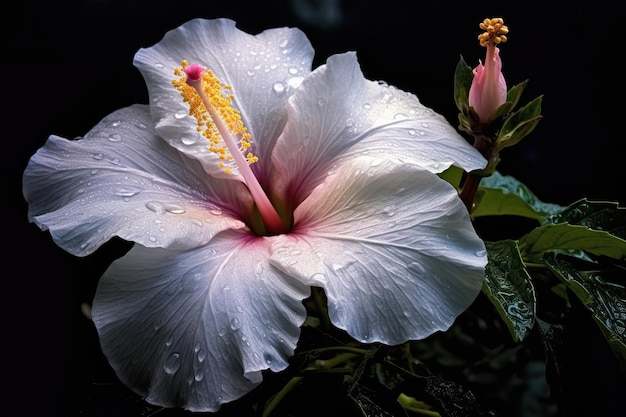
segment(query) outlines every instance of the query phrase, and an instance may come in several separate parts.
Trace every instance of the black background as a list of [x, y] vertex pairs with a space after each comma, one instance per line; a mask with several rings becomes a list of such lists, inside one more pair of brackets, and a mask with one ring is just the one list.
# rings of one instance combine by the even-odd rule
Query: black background
[[253, 33], [275, 26], [296, 26], [304, 30], [316, 50], [315, 67], [332, 54], [356, 49], [365, 77], [382, 80], [417, 94], [423, 103], [441, 113], [455, 126], [457, 113], [452, 94], [454, 70], [461, 54], [472, 67], [485, 55], [477, 43], [478, 23], [485, 17], [503, 16], [510, 29], [509, 42], [500, 49], [508, 86], [530, 79], [521, 102], [543, 95], [543, 121], [520, 145], [504, 150], [499, 170], [526, 183], [542, 201], [565, 205], [582, 198], [626, 202], [623, 148], [624, 38], [617, 3], [548, 1], [540, 2], [422, 2], [336, 0], [341, 12], [331, 20], [305, 13], [308, 5], [325, 2], [284, 0], [254, 1], [70, 0], [42, 2], [4, 2], [2, 8], [2, 137], [2, 216], [6, 221], [3, 234], [2, 361], [9, 364], [9, 373], [4, 375], [10, 387], [0, 407], [20, 409], [20, 415], [52, 415], [67, 398], [67, 388], [81, 383], [81, 376], [108, 370], [82, 369], [90, 363], [76, 358], [98, 353], [95, 335], [79, 311], [80, 302], [89, 302], [98, 277], [125, 245], [109, 245], [89, 258], [77, 259], [57, 248], [45, 233], [26, 221], [26, 206], [21, 193], [21, 176], [28, 160], [51, 133], [70, 138], [83, 135], [105, 115], [128, 104], [148, 102], [143, 80], [131, 61], [137, 49], [157, 43], [165, 32], [194, 17], [231, 17], [241, 29]]

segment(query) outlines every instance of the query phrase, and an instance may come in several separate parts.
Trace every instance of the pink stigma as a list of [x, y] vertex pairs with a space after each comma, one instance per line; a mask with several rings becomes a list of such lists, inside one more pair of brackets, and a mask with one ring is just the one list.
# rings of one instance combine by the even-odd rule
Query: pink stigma
[[205, 68], [198, 64], [192, 64], [187, 66], [182, 70], [187, 74], [189, 81], [198, 81], [201, 77], [204, 70], [204, 69]]

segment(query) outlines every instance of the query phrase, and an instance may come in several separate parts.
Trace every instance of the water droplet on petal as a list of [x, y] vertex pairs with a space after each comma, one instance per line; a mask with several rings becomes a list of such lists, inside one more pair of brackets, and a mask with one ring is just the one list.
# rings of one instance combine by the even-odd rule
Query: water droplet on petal
[[487, 252], [484, 250], [479, 250], [475, 252], [475, 255], [478, 257], [482, 257], [486, 256]]
[[202, 368], [196, 370], [194, 375], [194, 379], [199, 382], [203, 380], [204, 376], [204, 372]]
[[292, 67], [288, 69], [289, 74], [294, 75], [296, 75], [298, 73], [298, 69], [294, 67]]
[[177, 372], [179, 370], [180, 366], [180, 353], [176, 352], [170, 354], [166, 359], [163, 366], [164, 371], [169, 374], [173, 374]]
[[115, 133], [108, 136], [108, 140], [112, 142], [121, 142], [122, 138], [120, 134], [116, 133]]
[[407, 269], [413, 273], [414, 274], [419, 275], [423, 275], [425, 271], [423, 266], [420, 264], [416, 262], [412, 262], [407, 265]]
[[152, 202], [147, 202], [145, 205], [148, 209], [158, 214], [164, 214], [166, 211], [164, 204], [160, 202], [156, 201], [150, 201]]
[[199, 349], [197, 353], [197, 358], [199, 362], [203, 362], [206, 358], [206, 353], [203, 349]]
[[197, 142], [197, 138], [195, 137], [183, 137], [182, 136], [181, 141], [184, 145], [192, 145], [196, 143]]
[[97, 153], [93, 155], [92, 154], [93, 159], [98, 160], [102, 160], [104, 159], [104, 155], [101, 153]]
[[175, 113], [174, 116], [177, 119], [181, 119], [187, 116], [188, 112], [184, 110], [182, 110]]
[[240, 320], [237, 318], [233, 318], [230, 322], [230, 326], [233, 331], [236, 331], [240, 329], [242, 325]]
[[328, 100], [324, 97], [320, 97], [318, 100], [318, 104], [321, 106], [322, 106], [326, 105], [327, 101]]
[[114, 194], [118, 196], [125, 197], [132, 197], [140, 193], [142, 191], [138, 189], [124, 188], [122, 187], [117, 190]]
[[285, 86], [282, 82], [278, 81], [273, 84], [273, 90], [277, 93], [283, 93], [285, 90]]
[[227, 333], [228, 332], [226, 328], [224, 327], [223, 327], [218, 330], [218, 335], [221, 337], [225, 336]]
[[174, 214], [181, 214], [185, 212], [184, 208], [183, 207], [176, 204], [168, 204], [164, 206], [166, 211], [171, 213]]
[[363, 106], [364, 109], [369, 110], [372, 108], [371, 104], [367, 103], [366, 102]]
[[273, 356], [268, 353], [264, 353], [263, 356], [264, 359], [266, 364], [270, 367], [273, 361]]

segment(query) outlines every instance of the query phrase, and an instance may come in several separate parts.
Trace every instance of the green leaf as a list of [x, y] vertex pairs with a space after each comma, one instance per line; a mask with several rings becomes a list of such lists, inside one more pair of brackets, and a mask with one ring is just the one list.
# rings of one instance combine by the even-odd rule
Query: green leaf
[[464, 108], [469, 108], [469, 90], [474, 77], [472, 70], [465, 62], [462, 55], [456, 67], [454, 78], [454, 100], [459, 111], [463, 112]]
[[626, 239], [626, 209], [619, 207], [618, 202], [594, 201], [590, 201], [586, 199], [582, 199], [572, 204], [560, 212], [546, 219], [546, 223], [561, 223], [565, 222], [571, 224], [582, 225], [595, 230], [603, 230], [615, 236]]
[[564, 207], [554, 204], [545, 203], [541, 201], [523, 184], [511, 176], [504, 176], [496, 171], [493, 175], [483, 178], [479, 186], [479, 190], [484, 191], [479, 203], [472, 213], [472, 217], [503, 215], [511, 215], [525, 217], [538, 220], [540, 222], [564, 209]]
[[506, 119], [500, 131], [496, 142], [498, 149], [512, 146], [519, 142], [524, 137], [528, 135], [537, 125], [541, 118], [541, 104], [542, 98], [541, 95], [523, 107]]
[[626, 241], [605, 231], [594, 230], [582, 225], [574, 225], [566, 223], [560, 223], [556, 224], [549, 224], [536, 228], [520, 239], [519, 244], [520, 250], [524, 258], [536, 256], [548, 251], [569, 250], [578, 250], [587, 252], [591, 254], [605, 256], [621, 260], [626, 259]]
[[534, 288], [531, 279], [526, 270], [518, 250], [517, 243], [511, 239], [497, 242], [486, 242], [488, 258], [483, 285], [483, 292], [491, 301], [507, 326], [513, 338], [516, 342], [526, 339], [534, 324], [536, 303]]
[[[561, 281], [565, 283], [568, 287], [591, 313], [594, 320], [599, 327], [617, 358], [623, 372], [626, 372], [626, 287], [609, 280], [612, 275], [619, 274], [623, 280], [624, 272], [616, 268], [610, 269], [599, 268], [598, 264], [582, 261], [578, 259], [552, 253], [546, 253], [542, 260], [554, 273]], [[581, 263], [588, 266], [581, 269]]]
[[438, 174], [438, 176], [452, 185], [456, 188], [458, 188], [464, 173], [464, 169], [452, 165], [446, 170]]

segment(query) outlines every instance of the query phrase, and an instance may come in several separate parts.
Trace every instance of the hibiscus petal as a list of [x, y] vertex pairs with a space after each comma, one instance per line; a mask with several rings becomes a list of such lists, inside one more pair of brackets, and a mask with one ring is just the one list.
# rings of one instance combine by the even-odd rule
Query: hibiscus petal
[[23, 191], [29, 206], [29, 218], [44, 230], [48, 229], [57, 244], [72, 254], [87, 255], [114, 236], [153, 247], [193, 247], [204, 244], [221, 230], [244, 227], [243, 223], [233, 217], [240, 211], [250, 210], [252, 203], [247, 189], [239, 182], [214, 179], [206, 175], [198, 161], [187, 158], [157, 137], [151, 124], [148, 106], [136, 105], [117, 111], [106, 117], [81, 140], [67, 140], [53, 135], [31, 159], [23, 176]]
[[342, 167], [307, 198], [295, 212], [296, 227], [291, 235], [275, 236], [271, 263], [306, 284], [323, 287], [328, 297], [329, 312], [332, 322], [360, 341], [369, 342], [375, 341], [393, 345], [413, 339], [421, 339], [439, 330], [446, 330], [459, 314], [471, 304], [481, 289], [487, 259], [484, 243], [475, 232], [466, 209], [452, 186], [428, 171], [414, 165], [400, 164], [376, 158], [360, 157]]
[[486, 161], [443, 117], [421, 103], [415, 95], [381, 83], [364, 79], [354, 52], [331, 56], [325, 65], [313, 71], [290, 100], [289, 119], [283, 134], [277, 143], [273, 157], [279, 173], [275, 176], [282, 179], [278, 189], [295, 191], [302, 199], [323, 180], [330, 168], [340, 160], [352, 158], [362, 154], [375, 154], [420, 166], [436, 173], [442, 172], [453, 164], [469, 171], [485, 167]]
[[247, 235], [230, 230], [217, 236], [209, 246], [184, 252], [135, 246], [122, 258], [113, 263], [100, 280], [91, 314], [99, 333], [102, 349], [121, 381], [154, 404], [167, 407], [179, 407], [195, 411], [216, 411], [222, 404], [241, 397], [262, 381], [261, 370], [280, 371], [288, 366], [288, 358], [293, 354], [306, 313], [302, 302], [310, 293], [310, 288], [286, 277], [268, 264], [267, 255], [269, 242], [261, 238], [246, 242]]
[[196, 120], [187, 114], [188, 108], [178, 93], [172, 86], [173, 72], [183, 59], [200, 64], [213, 71], [222, 83], [231, 85], [234, 96], [234, 107], [240, 111], [245, 125], [252, 136], [253, 146], [252, 151], [260, 159], [254, 168], [263, 173], [262, 167], [270, 161], [269, 155], [276, 139], [282, 130], [286, 118], [285, 105], [293, 90], [310, 71], [314, 52], [307, 38], [300, 30], [293, 28], [282, 28], [270, 29], [256, 35], [250, 35], [236, 28], [234, 21], [227, 19], [194, 19], [168, 32], [160, 42], [149, 48], [140, 49], [136, 54], [134, 62], [145, 78], [150, 96], [152, 113], [159, 134], [181, 151], [202, 160], [206, 170], [213, 175], [224, 176], [223, 170], [219, 169], [214, 155], [207, 151], [206, 140], [196, 131]]

